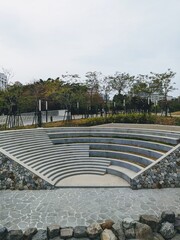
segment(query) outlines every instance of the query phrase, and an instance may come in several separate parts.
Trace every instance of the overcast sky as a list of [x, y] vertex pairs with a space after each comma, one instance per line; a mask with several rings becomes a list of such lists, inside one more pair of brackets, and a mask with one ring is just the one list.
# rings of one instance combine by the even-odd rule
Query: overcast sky
[[89, 71], [100, 71], [105, 75], [113, 74], [117, 71], [122, 72], [127, 72], [134, 75], [139, 74], [147, 74], [151, 71], [159, 73], [165, 72], [169, 68], [177, 73], [174, 79], [176, 86], [179, 90], [172, 93], [172, 95], [180, 95], [180, 4], [180, 0], [82, 0], [0, 0], [0, 68], [4, 68], [13, 70], [14, 76], [11, 81], [19, 81], [23, 83], [28, 83], [41, 78], [46, 79], [50, 77], [55, 78], [67, 72], [72, 74], [76, 73], [83, 75]]

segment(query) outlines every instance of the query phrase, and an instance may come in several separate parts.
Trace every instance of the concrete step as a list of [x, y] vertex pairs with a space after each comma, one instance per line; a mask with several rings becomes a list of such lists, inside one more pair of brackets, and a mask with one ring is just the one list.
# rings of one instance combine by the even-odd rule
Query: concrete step
[[7, 143], [1, 144], [0, 143], [0, 147], [4, 148], [5, 149], [10, 149], [12, 150], [17, 149], [21, 149], [25, 148], [27, 149], [34, 148], [38, 148], [41, 144], [41, 146], [45, 146], [47, 147], [50, 145], [46, 142], [42, 141], [38, 141], [38, 142], [21, 143], [15, 144], [17, 143], [10, 144], [12, 143], [6, 144]]
[[43, 145], [45, 146], [37, 145], [35, 148], [34, 146], [30, 148], [29, 147], [21, 149], [20, 151], [18, 150], [17, 152], [15, 151], [12, 153], [16, 156], [20, 157], [25, 156], [25, 154], [31, 155], [31, 156], [43, 153], [56, 152], [60, 152], [65, 151], [63, 152], [71, 151], [69, 152], [80, 151], [82, 148], [84, 152], [85, 150], [89, 151], [89, 144], [86, 144], [83, 146], [82, 147], [75, 144], [71, 145], [53, 145], [49, 146]]
[[[127, 162], [129, 161], [119, 159], [109, 158], [98, 157], [98, 160], [104, 160], [108, 161], [106, 160], [110, 161], [110, 165], [113, 166], [118, 166], [126, 168], [136, 173], [137, 173], [142, 170], [145, 169], [139, 165], [132, 162]], [[93, 160], [93, 158], [96, 159], [95, 157], [91, 157]]]
[[123, 127], [117, 126], [119, 127], [99, 127], [92, 127], [90, 128], [96, 131], [96, 132], [100, 131], [99, 132], [105, 131], [103, 130], [106, 129], [106, 131], [115, 132], [120, 132], [131, 133], [135, 133], [148, 134], [159, 135], [176, 138], [180, 138], [180, 133], [176, 131], [162, 130], [155, 129], [151, 129], [145, 128], [146, 129], [140, 128], [134, 128], [130, 127], [130, 129], [127, 125], [127, 127]]
[[83, 171], [71, 172], [67, 173], [63, 175], [62, 175], [54, 181], [54, 184], [55, 186], [58, 185], [59, 182], [64, 179], [72, 176], [79, 175], [89, 174], [92, 175], [93, 178], [93, 175], [104, 175], [105, 173], [101, 171], [94, 171], [86, 170], [88, 171]]
[[55, 159], [69, 159], [71, 156], [71, 158], [76, 157], [78, 158], [83, 157], [87, 157], [89, 156], [88, 152], [80, 152], [82, 153], [78, 152], [77, 153], [73, 152], [75, 153], [69, 153], [59, 154], [59, 153], [52, 155], [47, 155], [39, 157], [38, 155], [33, 157], [25, 158], [21, 159], [20, 157], [20, 161], [21, 161], [28, 164], [29, 165], [30, 165], [35, 162], [38, 162], [43, 161], [47, 159], [49, 161], [53, 161]]
[[35, 152], [30, 153], [30, 152], [25, 155], [21, 156], [18, 156], [21, 161], [26, 161], [36, 159], [45, 158], [49, 158], [58, 156], [60, 157], [62, 156], [67, 157], [67, 155], [82, 156], [89, 156], [89, 150], [79, 150], [75, 149], [74, 151], [72, 150], [67, 150], [69, 149], [62, 151], [51, 151], [49, 148], [49, 152], [48, 152], [34, 153]]
[[86, 174], [99, 175], [104, 175], [106, 172], [105, 171], [96, 169], [97, 170], [93, 169], [79, 169], [81, 170], [73, 171], [69, 171], [65, 172], [62, 174], [58, 176], [58, 175], [52, 180], [52, 182], [53, 180], [55, 187], [57, 183], [63, 179], [71, 176]]
[[154, 162], [152, 159], [145, 157], [129, 153], [121, 152], [108, 151], [96, 150], [90, 150], [90, 155], [88, 156], [94, 157], [98, 157], [113, 158], [122, 160], [126, 160], [135, 164], [145, 167], [149, 165]]
[[173, 137], [164, 136], [160, 135], [156, 135], [152, 133], [152, 134], [138, 133], [114, 132], [105, 132], [106, 130], [102, 131], [104, 132], [92, 132], [87, 131], [81, 132], [64, 132], [58, 133], [48, 134], [50, 139], [60, 138], [70, 137], [68, 138], [79, 137], [101, 137], [122, 138], [141, 139], [149, 140], [153, 141], [166, 143], [174, 145], [178, 144], [179, 138]]
[[172, 149], [172, 145], [169, 145], [155, 142], [139, 140], [127, 139], [119, 138], [110, 138], [92, 137], [76, 137], [72, 138], [61, 138], [51, 139], [53, 143], [54, 144], [58, 145], [59, 144], [70, 144], [81, 143], [83, 144], [88, 143], [92, 144], [93, 142], [94, 144], [96, 143], [115, 144], [126, 145], [139, 147], [143, 147], [149, 149], [160, 151], [163, 153], [168, 151]]
[[71, 157], [65, 158], [59, 158], [52, 160], [49, 161], [49, 158], [48, 160], [44, 160], [42, 159], [41, 161], [37, 162], [37, 161], [33, 163], [30, 163], [29, 165], [36, 169], [37, 167], [38, 171], [41, 167], [45, 166], [48, 166], [49, 163], [50, 165], [58, 163], [67, 164], [70, 162], [77, 162], [90, 161], [94, 162], [98, 161], [102, 161], [102, 162], [110, 164], [110, 160], [106, 159], [86, 157], [72, 156]]
[[113, 132], [136, 133], [159, 135], [165, 136], [174, 137], [180, 138], [180, 134], [176, 131], [161, 130], [155, 129], [151, 129], [131, 128], [133, 127], [128, 128], [128, 126], [126, 127], [119, 127], [121, 126], [115, 127], [99, 127], [94, 126], [90, 127], [61, 127], [46, 129], [47, 134], [56, 134], [60, 132], [67, 132], [65, 133], [72, 132], [83, 132], [87, 131], [92, 132], [92, 131], [99, 132]]
[[110, 165], [107, 169], [107, 173], [118, 176], [122, 178], [128, 182], [129, 184], [131, 179], [134, 175], [135, 176], [136, 173], [135, 172], [123, 167], [111, 165], [111, 167]]
[[58, 161], [51, 163], [47, 163], [43, 166], [34, 167], [35, 170], [39, 170], [39, 172], [43, 172], [47, 170], [49, 171], [51, 169], [56, 169], [56, 167], [63, 167], [68, 166], [81, 165], [79, 164], [84, 165], [82, 164], [87, 165], [97, 165], [108, 166], [110, 165], [110, 161], [96, 160], [87, 160], [81, 159], [83, 160], [75, 160], [67, 161], [61, 162], [63, 161]]
[[105, 164], [94, 162], [96, 163], [86, 162], [81, 163], [83, 162], [79, 163], [74, 163], [63, 165], [58, 165], [51, 167], [47, 170], [42, 169], [38, 172], [45, 174], [43, 175], [47, 175], [49, 177], [54, 176], [54, 173], [60, 173], [65, 171], [68, 170], [72, 169], [77, 170], [86, 168], [90, 168], [103, 169], [103, 170], [107, 168], [109, 165], [110, 164]]
[[104, 174], [106, 173], [106, 169], [108, 168], [104, 167], [98, 168], [96, 166], [92, 167], [94, 166], [88, 166], [90, 167], [84, 166], [86, 167], [76, 168], [78, 169], [73, 168], [71, 169], [67, 169], [63, 171], [58, 171], [48, 174], [47, 177], [53, 181], [64, 175], [69, 174], [67, 173], [80, 172], [90, 172], [88, 171], [94, 172], [92, 171], [97, 172], [102, 172], [100, 173]]
[[[118, 129], [114, 128], [108, 129], [94, 127], [96, 128], [61, 128], [49, 130], [45, 129], [21, 130], [6, 131], [0, 132], [0, 150], [8, 157], [12, 159], [43, 179], [52, 184], [55, 184], [62, 179], [70, 176], [82, 174], [104, 174], [109, 171], [109, 173], [123, 178], [127, 181], [130, 181], [130, 177], [135, 175], [145, 167], [154, 162], [151, 158], [158, 158], [171, 149], [173, 144], [176, 145], [180, 138], [180, 134], [175, 134], [170, 132], [166, 133], [161, 131], [149, 131], [138, 129]], [[91, 148], [89, 151], [89, 143]]]
[[139, 155], [148, 156], [146, 157], [157, 159], [161, 157], [163, 155], [162, 152], [159, 152], [154, 150], [150, 150], [146, 148], [138, 147], [127, 145], [109, 144], [95, 143], [97, 144], [90, 144], [90, 150], [105, 150], [116, 151], [132, 153]]
[[18, 147], [27, 146], [41, 144], [46, 144], [47, 146], [51, 146], [52, 144], [53, 143], [48, 141], [41, 139], [34, 139], [30, 140], [26, 139], [22, 140], [18, 140], [18, 141], [10, 139], [11, 140], [7, 141], [0, 142], [0, 146], [3, 147], [10, 147], [8, 146], [14, 147]]
[[111, 162], [111, 166], [118, 166], [126, 168], [132, 171], [137, 173], [142, 170], [145, 169], [139, 165], [138, 165], [134, 163], [125, 161], [126, 160], [114, 159], [109, 159]]

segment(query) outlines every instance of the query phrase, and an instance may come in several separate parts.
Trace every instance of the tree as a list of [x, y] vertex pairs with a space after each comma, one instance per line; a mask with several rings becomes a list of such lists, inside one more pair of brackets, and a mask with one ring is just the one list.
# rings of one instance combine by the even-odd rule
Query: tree
[[135, 78], [134, 77], [134, 81], [131, 87], [130, 92], [132, 96], [136, 95], [140, 97], [148, 96], [149, 97], [151, 93], [149, 86], [149, 79], [148, 75], [144, 75], [140, 74]]
[[99, 95], [100, 81], [101, 75], [103, 75], [99, 72], [93, 71], [95, 72], [87, 72], [85, 76], [86, 78], [86, 85], [88, 90], [89, 106], [88, 105], [91, 115], [94, 111], [95, 113], [97, 108], [96, 106], [98, 105], [98, 102], [95, 101], [95, 99], [98, 100], [97, 95]]
[[117, 72], [113, 75], [115, 76], [111, 76], [109, 77], [110, 79], [111, 84], [112, 88], [112, 89], [117, 90], [119, 95], [123, 93], [127, 93], [128, 91], [131, 87], [134, 81], [134, 76], [131, 76], [127, 73], [121, 73]]
[[2, 67], [2, 70], [4, 74], [7, 78], [7, 86], [9, 83], [11, 82], [9, 82], [12, 77], [13, 79], [14, 74], [12, 70], [11, 69], [7, 69]]
[[107, 76], [106, 76], [102, 78], [100, 84], [100, 90], [103, 96], [104, 101], [105, 105], [104, 103], [105, 107], [104, 105], [105, 114], [107, 115], [108, 111], [108, 105], [109, 95], [112, 89], [110, 81], [110, 78]]
[[174, 87], [173, 85], [176, 84], [173, 82], [172, 84], [172, 79], [175, 75], [176, 73], [172, 71], [170, 70], [172, 69], [168, 69], [168, 71], [163, 73], [155, 73], [151, 72], [151, 74], [150, 79], [152, 80], [151, 84], [153, 89], [160, 94], [163, 95], [165, 108], [165, 116], [167, 116], [168, 112], [168, 99], [167, 99], [169, 92], [170, 92], [176, 89]]

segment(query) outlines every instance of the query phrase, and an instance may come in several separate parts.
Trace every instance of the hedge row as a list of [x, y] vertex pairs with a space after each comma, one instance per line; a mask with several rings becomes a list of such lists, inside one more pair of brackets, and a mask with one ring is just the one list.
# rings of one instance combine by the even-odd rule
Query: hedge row
[[50, 127], [77, 126], [91, 126], [104, 124], [109, 123], [128, 123], [147, 124], [152, 124], [171, 125], [176, 125], [180, 126], [180, 118], [176, 117], [168, 117], [145, 114], [132, 113], [130, 114], [122, 114], [110, 115], [106, 117], [96, 117], [83, 119], [79, 119], [70, 121], [65, 121], [48, 123], [44, 124], [44, 127]]

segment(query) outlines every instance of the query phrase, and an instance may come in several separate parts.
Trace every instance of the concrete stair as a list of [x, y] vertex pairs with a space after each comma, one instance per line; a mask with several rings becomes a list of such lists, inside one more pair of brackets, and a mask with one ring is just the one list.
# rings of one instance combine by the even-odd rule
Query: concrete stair
[[179, 142], [180, 136], [177, 132], [173, 132], [135, 129], [100, 128], [92, 127], [90, 128], [60, 128], [42, 129], [20, 130], [4, 131], [0, 132], [0, 151], [7, 156], [48, 182], [53, 185], [58, 185], [62, 179], [77, 175], [91, 174], [98, 175], [110, 174], [118, 176], [124, 179], [128, 182], [138, 173], [153, 163], [171, 149]]
[[172, 146], [177, 144], [180, 138], [180, 134], [173, 132], [169, 132], [165, 131], [133, 129], [101, 128], [92, 127], [90, 128], [62, 128], [48, 129], [47, 133], [53, 144], [62, 146], [65, 144], [73, 145], [76, 144], [84, 144], [89, 143], [89, 155], [91, 158], [106, 159], [110, 160], [110, 164], [107, 168], [107, 173], [115, 175], [120, 177], [124, 179], [129, 182], [132, 177], [137, 173], [153, 163], [167, 152], [171, 150], [174, 147]]

